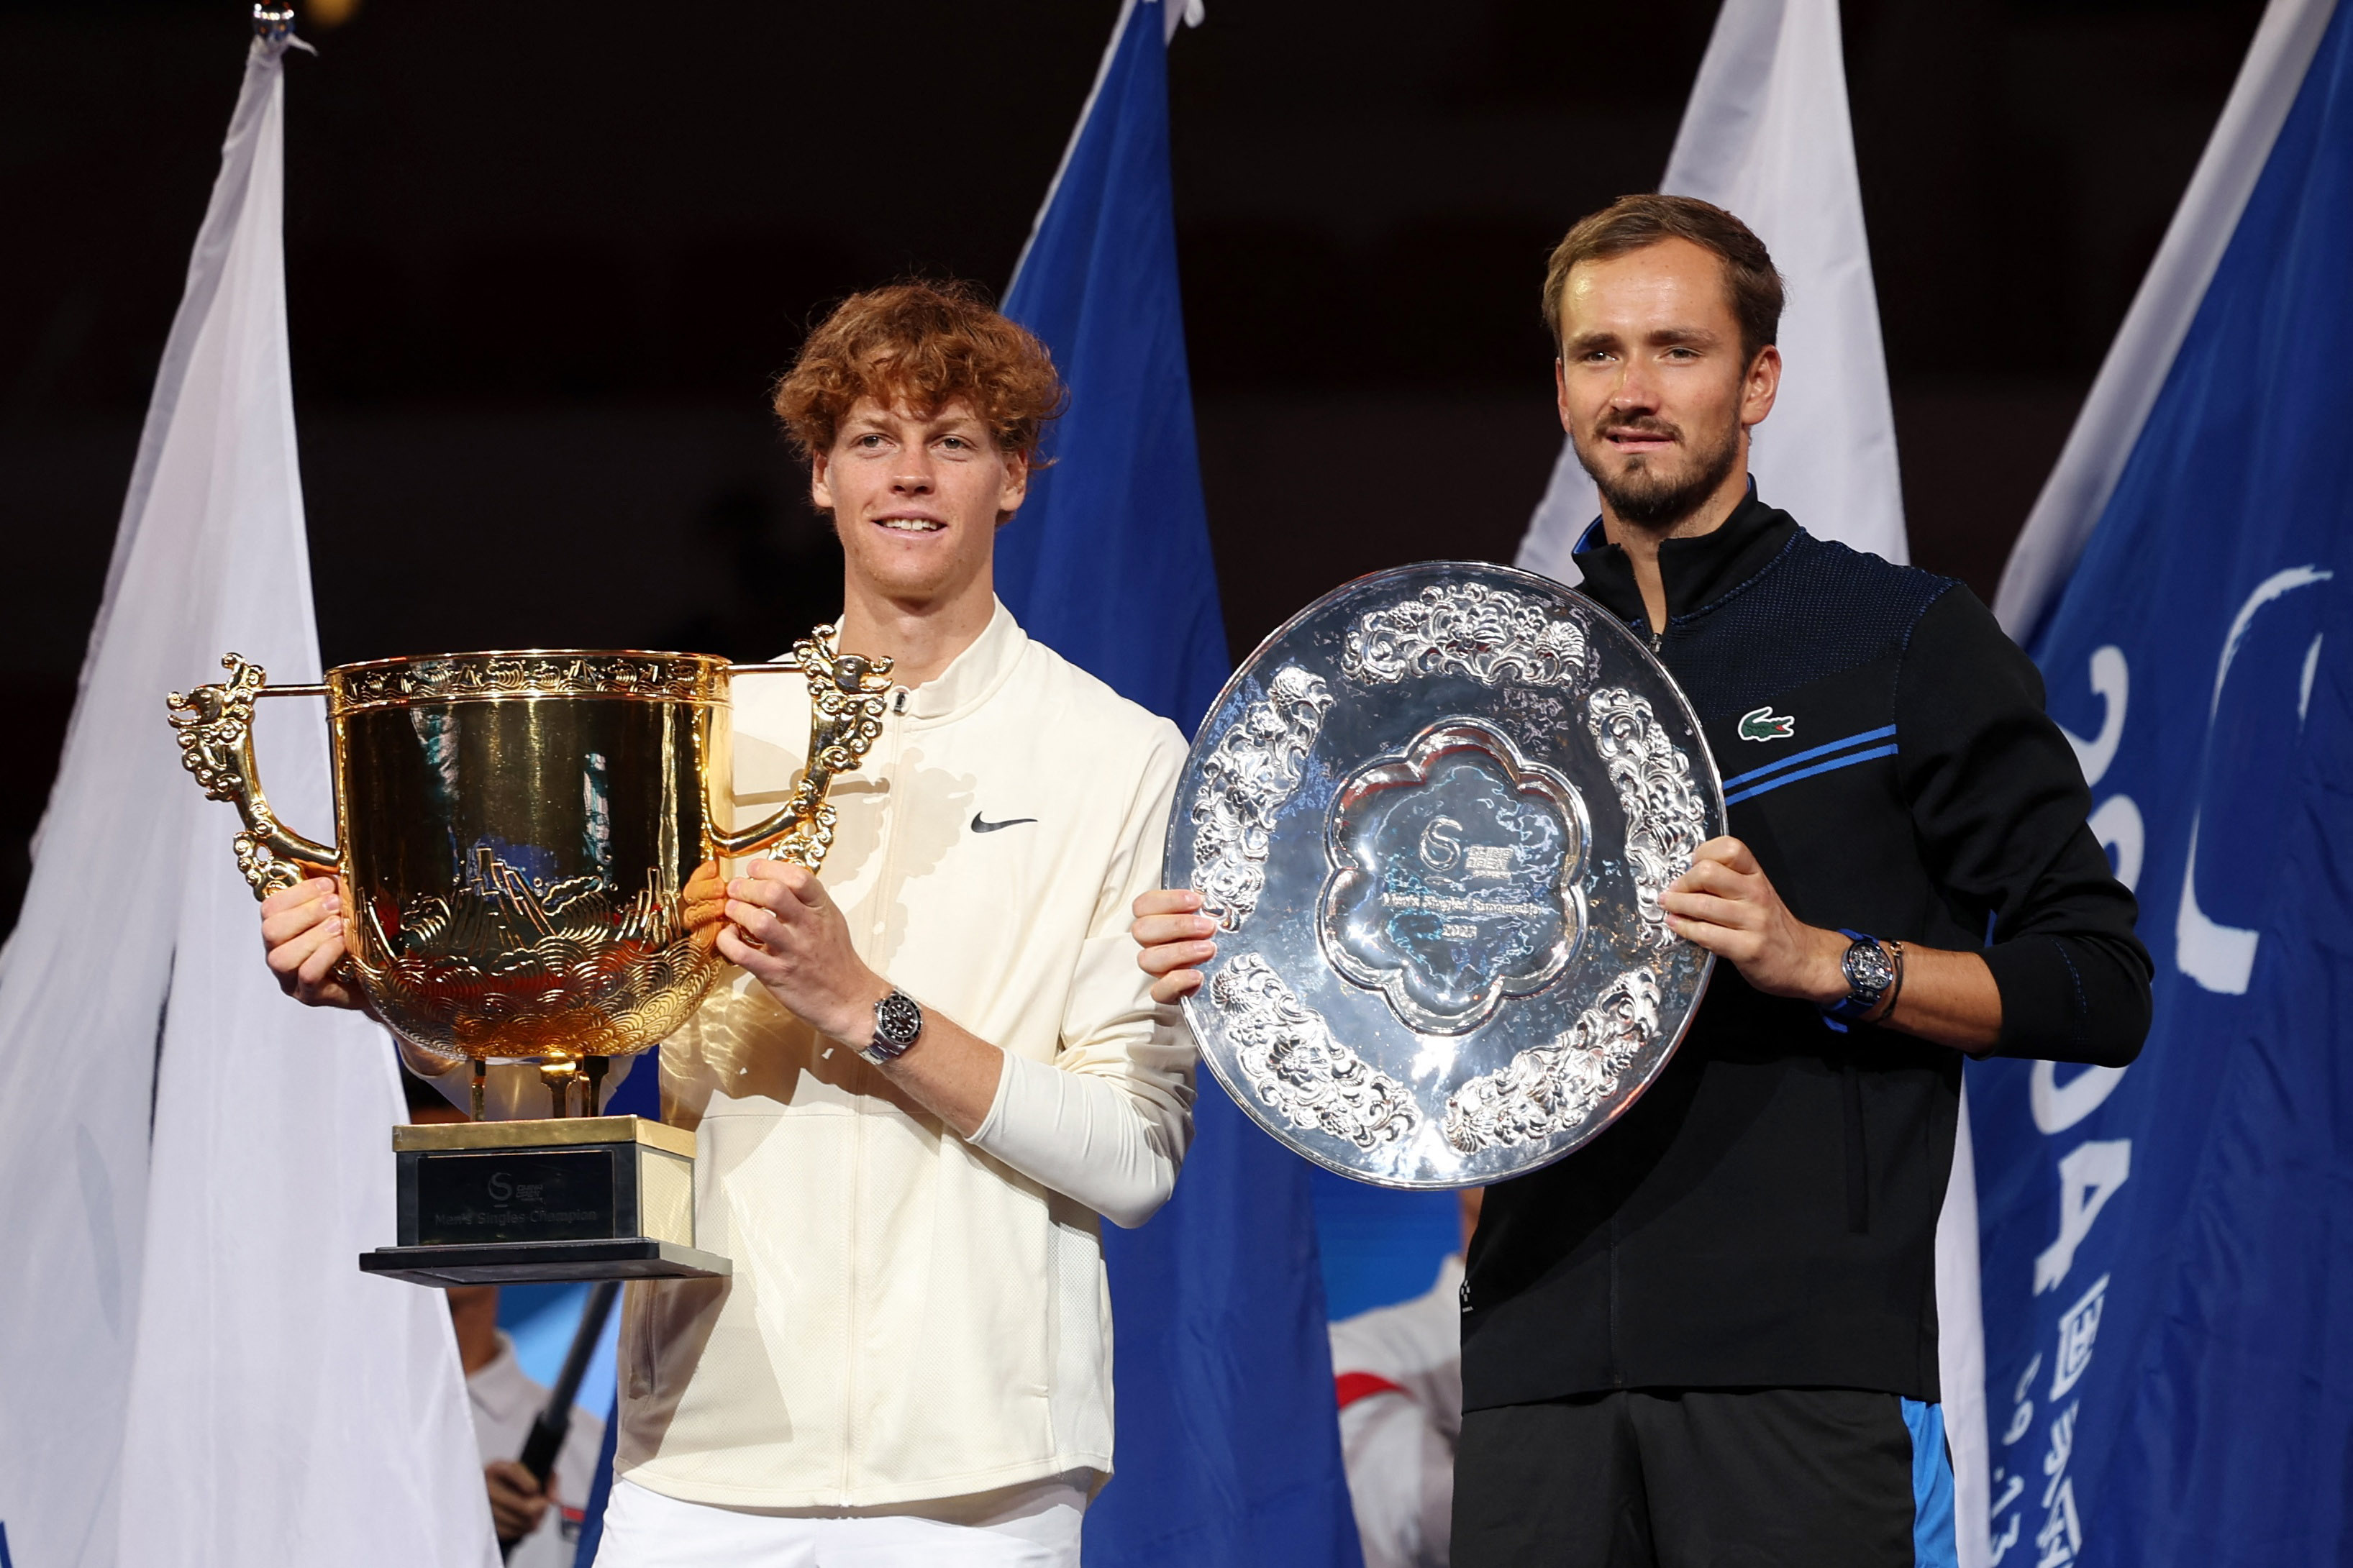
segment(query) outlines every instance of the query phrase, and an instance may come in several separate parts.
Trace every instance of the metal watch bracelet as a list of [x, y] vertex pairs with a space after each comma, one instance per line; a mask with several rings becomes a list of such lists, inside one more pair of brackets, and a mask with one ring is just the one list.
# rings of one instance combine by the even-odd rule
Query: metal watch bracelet
[[915, 1044], [923, 1029], [923, 1016], [920, 1005], [895, 988], [874, 1004], [874, 1030], [870, 1043], [857, 1053], [870, 1062], [879, 1066], [898, 1058]]

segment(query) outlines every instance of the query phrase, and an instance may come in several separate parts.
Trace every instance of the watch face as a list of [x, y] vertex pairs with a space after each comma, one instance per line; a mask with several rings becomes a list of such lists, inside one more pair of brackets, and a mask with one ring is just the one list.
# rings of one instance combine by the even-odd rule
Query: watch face
[[876, 1004], [876, 1037], [878, 1041], [902, 1050], [913, 1042], [920, 1031], [923, 1017], [919, 1006], [904, 994], [894, 993]]
[[1894, 973], [1893, 963], [1880, 945], [1873, 942], [1859, 941], [1849, 947], [1841, 966], [1851, 988], [1859, 994], [1875, 996], [1892, 983]]

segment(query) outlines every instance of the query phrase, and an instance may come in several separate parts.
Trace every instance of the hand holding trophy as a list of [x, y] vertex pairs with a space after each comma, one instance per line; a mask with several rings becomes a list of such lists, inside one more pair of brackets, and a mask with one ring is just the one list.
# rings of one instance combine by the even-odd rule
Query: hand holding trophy
[[[725, 1274], [728, 1260], [693, 1247], [692, 1133], [638, 1118], [598, 1115], [608, 1061], [657, 1045], [689, 1018], [723, 966], [715, 946], [726, 907], [720, 859], [763, 850], [818, 872], [834, 838], [828, 784], [858, 765], [879, 731], [891, 665], [839, 653], [822, 626], [777, 665], [735, 666], [710, 655], [533, 650], [400, 658], [335, 667], [321, 687], [269, 687], [265, 671], [230, 654], [227, 680], [168, 697], [185, 765], [210, 798], [235, 804], [244, 825], [233, 841], [240, 870], [259, 897], [281, 984], [306, 1002], [362, 1006], [393, 1031], [409, 1067], [428, 1077], [472, 1065], [472, 1122], [396, 1128], [399, 1244], [363, 1257], [363, 1268], [433, 1284]], [[727, 800], [730, 681], [739, 675], [797, 670], [808, 682], [812, 715], [808, 763], [790, 799], [772, 816], [739, 827], [719, 820]], [[279, 824], [260, 785], [251, 740], [254, 700], [264, 696], [325, 696], [329, 704], [338, 842], [328, 847]], [[492, 1061], [535, 1061], [553, 1114], [528, 1122], [482, 1121], [485, 1070]]]
[[347, 952], [343, 935], [341, 879], [332, 876], [304, 880], [269, 893], [262, 900], [262, 932], [267, 960], [283, 992], [306, 1005], [366, 1011], [366, 1001], [344, 960]]

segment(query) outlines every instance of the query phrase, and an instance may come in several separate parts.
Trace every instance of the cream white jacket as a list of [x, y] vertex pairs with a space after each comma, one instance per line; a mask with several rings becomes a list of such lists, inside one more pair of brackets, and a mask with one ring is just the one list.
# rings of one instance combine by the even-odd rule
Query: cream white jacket
[[[732, 1258], [732, 1279], [631, 1284], [624, 1314], [617, 1468], [637, 1484], [683, 1500], [759, 1508], [868, 1507], [965, 1495], [1073, 1471], [1110, 1472], [1113, 1448], [1112, 1323], [1096, 1210], [1134, 1226], [1165, 1200], [1189, 1137], [1194, 1049], [1173, 1010], [1153, 1006], [1127, 933], [1130, 901], [1159, 880], [1163, 832], [1185, 745], [1177, 731], [1027, 637], [1000, 604], [985, 634], [935, 680], [893, 696], [882, 732], [862, 766], [832, 787], [839, 828], [822, 875], [865, 962], [925, 1007], [1000, 1047], [1008, 1058], [989, 1117], [969, 1143], [897, 1092], [879, 1071], [783, 1009], [745, 973], [733, 971], [660, 1056], [666, 1119], [698, 1130], [698, 1244]], [[791, 678], [738, 681], [733, 727], [737, 819], [773, 811], [801, 770], [808, 729], [806, 688]]]

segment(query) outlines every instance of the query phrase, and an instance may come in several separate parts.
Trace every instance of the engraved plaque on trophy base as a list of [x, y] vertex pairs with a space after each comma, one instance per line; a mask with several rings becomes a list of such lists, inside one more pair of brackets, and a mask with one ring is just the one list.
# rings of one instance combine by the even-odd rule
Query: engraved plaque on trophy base
[[727, 1277], [729, 1260], [694, 1247], [693, 1133], [631, 1115], [396, 1127], [397, 1245], [361, 1255], [364, 1271], [433, 1285]]

